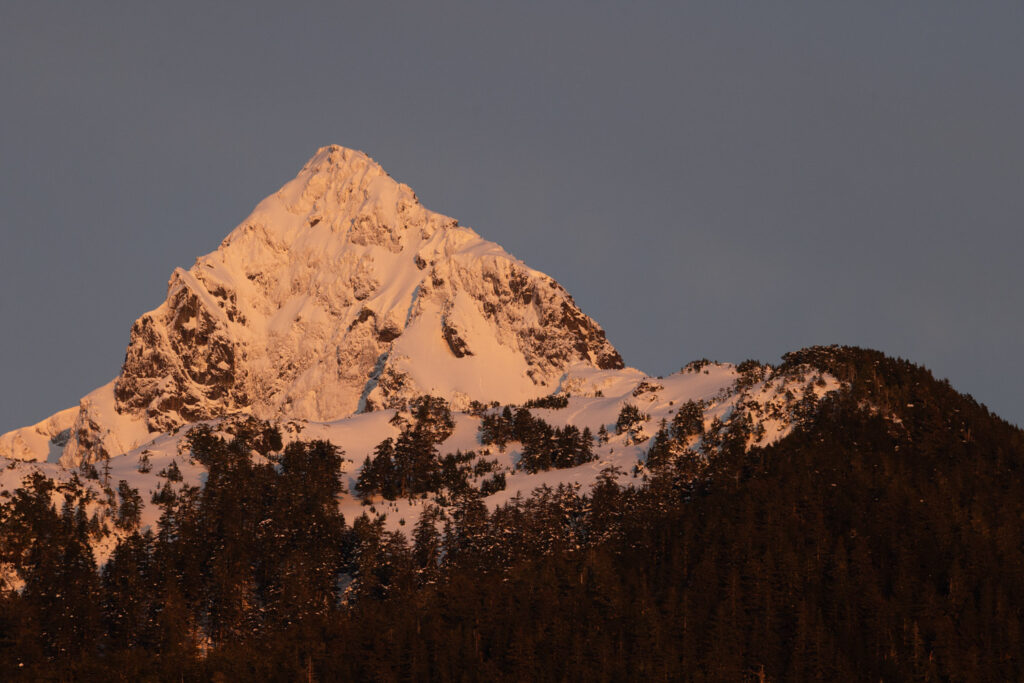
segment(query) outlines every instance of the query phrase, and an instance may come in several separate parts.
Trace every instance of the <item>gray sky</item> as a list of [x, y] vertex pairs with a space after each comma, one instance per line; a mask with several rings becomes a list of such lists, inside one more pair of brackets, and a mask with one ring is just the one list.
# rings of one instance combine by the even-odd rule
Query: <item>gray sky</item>
[[563, 283], [586, 312], [600, 322], [629, 365], [666, 374], [695, 358], [777, 361], [782, 352], [813, 344], [842, 343], [873, 347], [924, 364], [1011, 421], [1024, 424], [1021, 308], [1024, 195], [1024, 6], [1018, 3], [730, 3], [421, 3], [309, 4], [285, 3], [57, 3], [5, 1], [0, 17], [0, 432], [44, 418], [117, 375], [133, 319], [162, 302], [170, 272], [212, 249], [261, 199], [292, 177], [318, 146], [334, 143], [365, 150], [434, 210], [447, 213]]

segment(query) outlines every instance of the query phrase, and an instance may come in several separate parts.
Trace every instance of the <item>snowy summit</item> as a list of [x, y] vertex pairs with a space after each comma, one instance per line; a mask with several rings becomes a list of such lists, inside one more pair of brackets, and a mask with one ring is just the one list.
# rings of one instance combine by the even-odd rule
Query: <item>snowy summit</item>
[[54, 443], [60, 448], [60, 463], [70, 466], [124, 453], [184, 424], [244, 412], [263, 419], [333, 420], [363, 411], [400, 405], [422, 393], [443, 397], [458, 409], [472, 401], [513, 403], [554, 392], [570, 368], [622, 369], [622, 360], [600, 326], [582, 312], [562, 286], [450, 218], [424, 208], [409, 187], [394, 180], [367, 154], [335, 145], [319, 149], [294, 179], [266, 199], [211, 253], [172, 273], [165, 302], [134, 322], [122, 370], [113, 381], [83, 397], [78, 407], [0, 437], [0, 456], [24, 460], [54, 460]]

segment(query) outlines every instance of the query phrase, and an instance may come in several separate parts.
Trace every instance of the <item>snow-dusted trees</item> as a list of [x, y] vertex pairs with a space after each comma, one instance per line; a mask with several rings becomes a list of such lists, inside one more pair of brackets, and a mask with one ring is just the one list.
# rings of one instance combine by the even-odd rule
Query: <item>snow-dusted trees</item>
[[617, 419], [616, 426], [616, 433], [621, 434], [625, 433], [633, 429], [649, 418], [646, 414], [639, 410], [637, 406], [628, 402], [623, 404]]
[[483, 414], [480, 429], [480, 440], [485, 445], [494, 444], [503, 452], [508, 442], [516, 440], [515, 427], [515, 418], [510, 407], [506, 405], [500, 413], [491, 412]]
[[418, 495], [428, 491], [436, 491], [442, 485], [458, 489], [459, 466], [473, 457], [449, 456], [443, 461], [439, 458], [437, 446], [449, 437], [454, 427], [454, 421], [447, 403], [441, 398], [424, 396], [411, 403], [412, 423], [398, 415], [392, 422], [402, 428], [397, 439], [387, 438], [375, 447], [374, 455], [364, 461], [356, 486], [362, 496], [379, 494], [389, 499]]
[[527, 408], [521, 407], [514, 412], [507, 406], [499, 413], [484, 414], [479, 431], [481, 442], [486, 445], [494, 444], [503, 450], [510, 441], [519, 441], [522, 445], [522, 453], [518, 466], [530, 473], [555, 468], [573, 467], [594, 460], [594, 438], [588, 427], [581, 430], [573, 425], [556, 428], [539, 418], [532, 415]]
[[[0, 566], [13, 570], [24, 586], [18, 599], [26, 626], [35, 630], [34, 642], [23, 642], [20, 657], [31, 659], [33, 654], [52, 659], [70, 659], [93, 651], [101, 634], [101, 619], [98, 576], [89, 538], [89, 524], [86, 512], [88, 497], [75, 480], [59, 487], [40, 473], [34, 473], [0, 508]], [[11, 642], [8, 632], [12, 625], [0, 616], [0, 643]], [[59, 512], [53, 501], [64, 499]], [[17, 672], [13, 666], [6, 671]]]
[[413, 532], [413, 557], [416, 569], [420, 575], [422, 583], [431, 583], [437, 580], [442, 549], [442, 537], [437, 527], [440, 519], [441, 509], [434, 505], [426, 505], [421, 513]]
[[[253, 439], [262, 440], [263, 431], [245, 433], [229, 441], [203, 427], [188, 436], [193, 458], [205, 465], [209, 472], [203, 489], [175, 485], [170, 471], [156, 499], [162, 511], [156, 535], [133, 533], [119, 543], [104, 573], [104, 586], [109, 594], [108, 629], [120, 648], [147, 644], [192, 657], [200, 633], [216, 644], [239, 642], [263, 628], [284, 626], [327, 614], [338, 602], [338, 575], [351, 560], [352, 540], [338, 509], [341, 456], [337, 448], [325, 441], [293, 442], [277, 454], [267, 449], [266, 460], [253, 461]], [[139, 494], [125, 485], [119, 487], [122, 503], [118, 522], [130, 518]], [[262, 442], [272, 448], [275, 441]]]
[[630, 439], [636, 441], [640, 441], [643, 430], [643, 423], [650, 419], [649, 415], [643, 412], [635, 405], [627, 402], [623, 404], [616, 422], [616, 434], [628, 434]]
[[553, 428], [541, 420], [523, 441], [523, 451], [518, 466], [529, 472], [535, 472], [555, 468], [573, 467], [594, 460], [593, 437], [588, 427], [581, 431], [575, 425], [567, 425], [561, 428]]
[[380, 494], [389, 499], [394, 499], [398, 494], [398, 480], [395, 474], [395, 451], [393, 439], [387, 438], [376, 446], [373, 455], [366, 457], [356, 483], [357, 490], [363, 497], [375, 494]]
[[673, 435], [678, 438], [687, 438], [700, 435], [704, 430], [704, 403], [700, 401], [688, 400], [680, 406], [672, 420]]
[[138, 526], [142, 507], [142, 498], [137, 489], [133, 488], [124, 480], [120, 480], [117, 489], [121, 500], [116, 516], [115, 523], [119, 529], [130, 531], [135, 529]]
[[[450, 499], [469, 491], [471, 477], [480, 477], [492, 471], [493, 462], [478, 459], [474, 451], [449, 453], [441, 458], [437, 446], [449, 437], [455, 425], [446, 402], [434, 397], [423, 397], [412, 403], [410, 422], [398, 413], [391, 422], [401, 430], [397, 439], [388, 438], [377, 445], [372, 456], [365, 458], [355, 488], [364, 499], [373, 495], [380, 495], [390, 500], [405, 497], [416, 497], [431, 491]], [[490, 494], [504, 488], [504, 475], [497, 473], [480, 484]]]
[[693, 438], [704, 434], [703, 414], [704, 402], [690, 400], [682, 404], [670, 422], [662, 418], [658, 429], [651, 441], [647, 454], [647, 465], [650, 470], [670, 464], [676, 465], [678, 470], [680, 457], [685, 456], [688, 461], [686, 469], [693, 469], [689, 466], [694, 464], [694, 453], [691, 449]]
[[342, 487], [340, 476], [341, 455], [332, 444], [322, 441], [294, 442], [285, 448], [279, 459], [279, 474], [275, 479], [273, 505], [262, 535], [268, 556], [269, 577], [261, 578], [279, 619], [293, 621], [310, 614], [325, 614], [333, 605], [336, 598], [336, 580], [339, 569], [344, 563], [346, 541], [344, 520], [337, 509], [337, 499]]

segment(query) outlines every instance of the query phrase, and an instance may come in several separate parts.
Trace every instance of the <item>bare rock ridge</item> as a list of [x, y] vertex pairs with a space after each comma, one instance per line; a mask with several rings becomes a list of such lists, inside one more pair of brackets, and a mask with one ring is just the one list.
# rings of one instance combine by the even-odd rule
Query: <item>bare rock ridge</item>
[[[584, 314], [557, 281], [531, 268], [452, 219], [424, 208], [410, 188], [397, 182], [366, 154], [337, 146], [321, 148], [293, 180], [264, 200], [213, 252], [199, 258], [191, 268], [173, 271], [164, 303], [134, 322], [121, 373], [114, 381], [83, 398], [78, 409], [58, 413], [45, 429], [25, 428], [0, 437], [0, 456], [40, 460], [52, 457], [53, 443], [45, 443], [46, 434], [67, 431], [60, 462], [70, 465], [128, 451], [156, 435], [193, 422], [244, 411], [264, 419], [335, 420], [363, 410], [398, 406], [424, 392], [443, 396], [459, 408], [472, 400], [514, 402], [552, 393], [570, 367], [623, 368], [623, 361], [598, 324]], [[32, 429], [32, 439], [18, 435]]]

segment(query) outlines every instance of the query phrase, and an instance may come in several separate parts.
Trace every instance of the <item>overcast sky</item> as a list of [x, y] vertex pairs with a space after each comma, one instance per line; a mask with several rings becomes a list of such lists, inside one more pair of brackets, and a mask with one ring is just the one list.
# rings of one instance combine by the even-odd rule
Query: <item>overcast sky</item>
[[1022, 425], [1024, 248], [1024, 4], [1007, 2], [705, 3], [365, 3], [366, 9], [343, 9], [344, 3], [78, 3], [5, 0], [0, 15], [0, 432], [45, 418], [118, 374], [133, 319], [162, 302], [171, 270], [211, 250], [262, 199], [293, 177], [316, 148], [333, 142], [363, 150], [415, 190], [425, 206], [452, 216], [562, 283], [606, 331], [628, 364], [658, 375], [696, 358], [777, 361], [783, 352], [814, 344], [840, 343], [872, 347], [924, 364], [1011, 421]]

